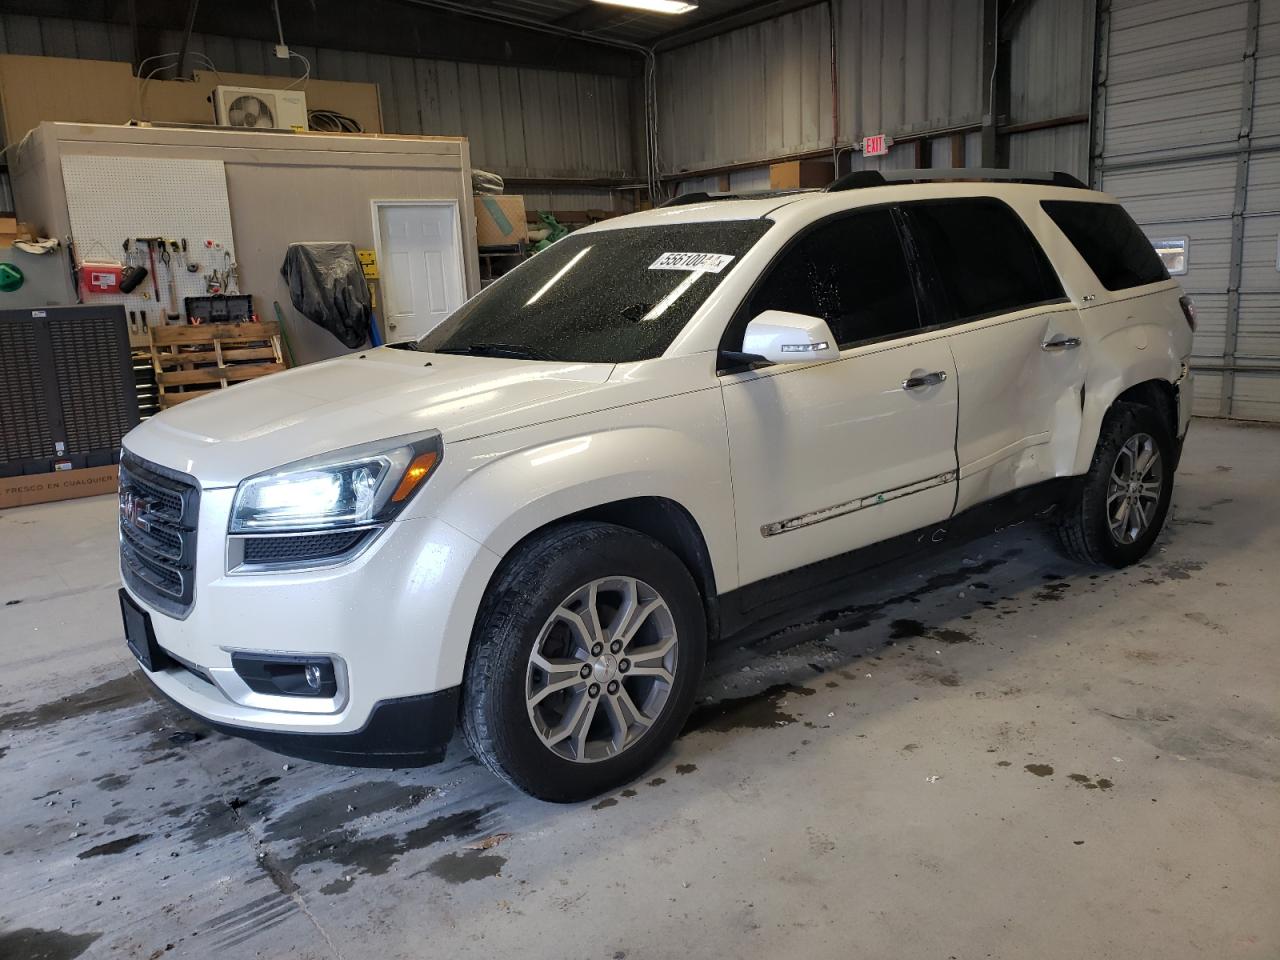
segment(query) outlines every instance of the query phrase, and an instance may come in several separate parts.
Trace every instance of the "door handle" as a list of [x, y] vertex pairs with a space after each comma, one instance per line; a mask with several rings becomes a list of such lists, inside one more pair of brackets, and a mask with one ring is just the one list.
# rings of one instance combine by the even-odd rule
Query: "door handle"
[[1060, 337], [1042, 343], [1042, 349], [1049, 352], [1074, 349], [1081, 345], [1081, 339], [1077, 337]]
[[945, 371], [937, 371], [917, 376], [911, 376], [903, 380], [902, 387], [905, 390], [917, 390], [943, 383], [947, 379], [947, 375]]

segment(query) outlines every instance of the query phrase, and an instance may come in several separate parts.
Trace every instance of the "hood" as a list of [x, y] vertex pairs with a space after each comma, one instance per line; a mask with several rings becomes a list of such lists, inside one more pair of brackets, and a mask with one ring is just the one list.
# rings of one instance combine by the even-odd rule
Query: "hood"
[[439, 429], [446, 443], [554, 418], [554, 412], [541, 409], [564, 397], [586, 391], [606, 382], [613, 368], [610, 364], [554, 363], [424, 353], [383, 348], [282, 372], [182, 403], [148, 420], [127, 435], [123, 445], [138, 456], [195, 476], [205, 488], [233, 486], [246, 477], [293, 461], [364, 442]]

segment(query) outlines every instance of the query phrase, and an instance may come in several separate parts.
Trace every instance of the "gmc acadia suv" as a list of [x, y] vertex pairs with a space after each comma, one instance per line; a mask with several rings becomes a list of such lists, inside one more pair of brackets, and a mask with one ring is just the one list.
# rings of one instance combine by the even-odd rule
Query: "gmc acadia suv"
[[1070, 555], [1117, 568], [1143, 558], [1162, 527], [1189, 415], [1193, 308], [1121, 205], [1062, 174], [919, 172], [850, 174], [825, 190], [744, 198], [692, 197], [576, 231], [475, 296], [426, 337], [292, 370], [168, 410], [127, 435], [121, 461], [121, 600], [128, 643], [153, 683], [172, 700], [219, 729], [294, 755], [348, 764], [403, 766], [439, 761], [458, 721], [474, 753], [509, 783], [548, 801], [579, 801], [638, 776], [668, 748], [690, 712], [709, 644], [875, 563], [1049, 510]]

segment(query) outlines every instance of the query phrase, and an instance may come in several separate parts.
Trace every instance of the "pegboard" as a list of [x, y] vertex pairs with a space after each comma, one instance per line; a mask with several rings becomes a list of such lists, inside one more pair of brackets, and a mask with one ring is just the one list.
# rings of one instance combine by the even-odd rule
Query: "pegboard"
[[[159, 237], [188, 241], [188, 261], [199, 265], [197, 272], [189, 272], [180, 255], [171, 258], [178, 311], [185, 323], [184, 297], [207, 295], [205, 275], [235, 262], [235, 256], [224, 167], [222, 161], [108, 156], [64, 155], [60, 160], [76, 257], [79, 262], [124, 262], [124, 238]], [[127, 311], [146, 311], [149, 324], [161, 323], [165, 312], [171, 312], [169, 276], [156, 249], [155, 286], [151, 274], [130, 294], [97, 294], [81, 290], [85, 304], [121, 303]], [[145, 246], [139, 246], [130, 262], [152, 269]], [[240, 293], [234, 281], [223, 293]], [[206, 240], [219, 245], [209, 250]], [[153, 291], [159, 286], [159, 302]]]

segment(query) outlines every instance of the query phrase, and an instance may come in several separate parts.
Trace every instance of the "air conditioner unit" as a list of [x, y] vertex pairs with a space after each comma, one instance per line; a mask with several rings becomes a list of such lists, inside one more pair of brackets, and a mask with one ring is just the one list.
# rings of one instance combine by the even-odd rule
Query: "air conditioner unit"
[[305, 130], [309, 128], [305, 94], [301, 91], [227, 86], [214, 87], [213, 96], [216, 123], [223, 126], [265, 129]]

